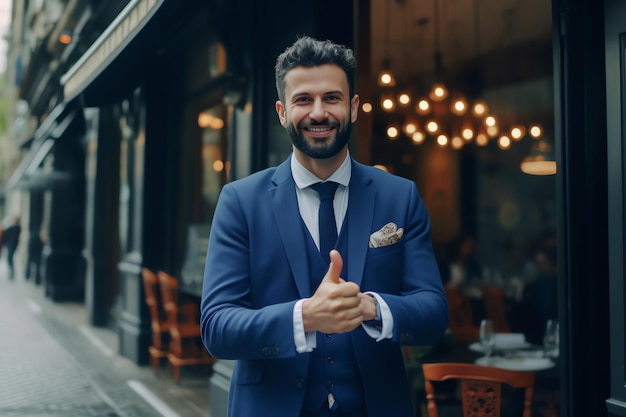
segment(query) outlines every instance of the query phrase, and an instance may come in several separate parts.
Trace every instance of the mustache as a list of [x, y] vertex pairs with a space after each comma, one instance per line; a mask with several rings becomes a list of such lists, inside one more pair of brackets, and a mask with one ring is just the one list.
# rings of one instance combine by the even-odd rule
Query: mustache
[[328, 119], [323, 119], [325, 120], [319, 121], [312, 120], [309, 122], [301, 122], [299, 126], [302, 130], [302, 128], [307, 128], [317, 126], [330, 126], [334, 128], [339, 128], [341, 124], [337, 121], [332, 121]]

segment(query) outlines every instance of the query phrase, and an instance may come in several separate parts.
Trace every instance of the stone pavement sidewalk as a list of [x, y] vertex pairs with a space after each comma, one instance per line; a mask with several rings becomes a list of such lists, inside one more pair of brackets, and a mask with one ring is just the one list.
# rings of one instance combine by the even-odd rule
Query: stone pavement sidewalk
[[87, 324], [85, 307], [78, 303], [54, 303], [43, 296], [43, 289], [17, 276], [15, 280], [9, 280], [5, 260], [0, 259], [0, 417], [211, 417], [209, 409], [208, 375], [190, 370], [183, 374], [180, 384], [176, 385], [164, 369], [157, 377], [149, 367], [140, 367], [116, 353], [117, 338], [114, 330], [92, 327]]

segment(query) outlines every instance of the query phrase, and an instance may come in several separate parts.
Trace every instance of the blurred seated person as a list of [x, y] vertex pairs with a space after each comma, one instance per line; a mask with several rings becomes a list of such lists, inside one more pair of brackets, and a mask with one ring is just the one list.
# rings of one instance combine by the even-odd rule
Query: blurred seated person
[[453, 240], [447, 247], [447, 259], [439, 261], [440, 271], [444, 284], [459, 288], [470, 287], [480, 282], [482, 278], [482, 270], [476, 258], [475, 243], [475, 239], [469, 235], [463, 235], [458, 238]]
[[544, 333], [547, 320], [558, 318], [557, 258], [556, 241], [553, 239], [549, 239], [542, 244], [536, 251], [534, 257], [536, 269], [536, 276], [528, 282], [524, 288], [520, 307], [520, 311], [524, 312], [523, 317], [523, 322], [524, 332], [528, 340], [532, 343], [541, 344]]

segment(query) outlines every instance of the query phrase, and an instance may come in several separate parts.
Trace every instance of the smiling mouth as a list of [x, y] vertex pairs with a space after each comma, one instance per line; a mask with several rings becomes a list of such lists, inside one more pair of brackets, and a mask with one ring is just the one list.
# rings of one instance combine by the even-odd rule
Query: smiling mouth
[[330, 131], [334, 129], [333, 127], [329, 126], [322, 127], [314, 126], [308, 126], [310, 127], [306, 127], [303, 129], [312, 133], [325, 133]]

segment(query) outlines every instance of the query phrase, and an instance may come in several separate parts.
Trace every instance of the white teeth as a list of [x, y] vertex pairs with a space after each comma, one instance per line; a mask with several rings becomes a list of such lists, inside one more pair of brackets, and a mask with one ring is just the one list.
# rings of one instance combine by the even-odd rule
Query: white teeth
[[329, 128], [321, 128], [309, 127], [309, 131], [314, 132], [323, 132], [328, 131], [331, 129]]

